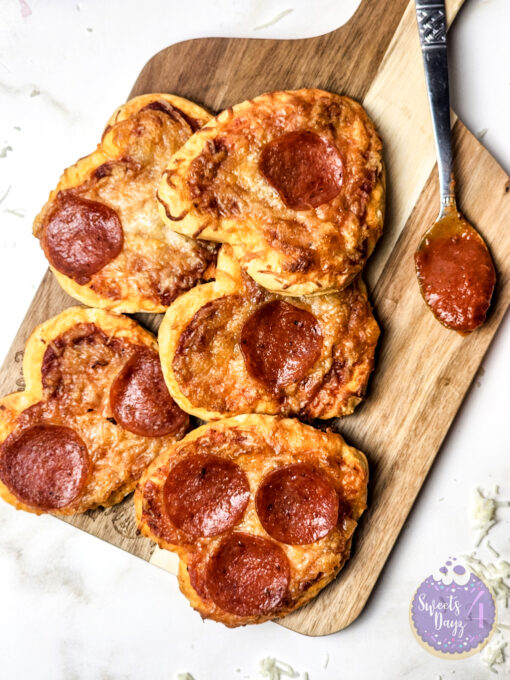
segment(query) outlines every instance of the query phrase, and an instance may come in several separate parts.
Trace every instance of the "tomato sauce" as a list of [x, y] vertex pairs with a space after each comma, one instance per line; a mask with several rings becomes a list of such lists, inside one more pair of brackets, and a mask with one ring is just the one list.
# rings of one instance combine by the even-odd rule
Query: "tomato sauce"
[[496, 275], [491, 256], [482, 238], [461, 218], [447, 216], [435, 227], [415, 255], [415, 262], [422, 295], [438, 320], [447, 327], [462, 333], [471, 332], [483, 324], [487, 315], [496, 281]]

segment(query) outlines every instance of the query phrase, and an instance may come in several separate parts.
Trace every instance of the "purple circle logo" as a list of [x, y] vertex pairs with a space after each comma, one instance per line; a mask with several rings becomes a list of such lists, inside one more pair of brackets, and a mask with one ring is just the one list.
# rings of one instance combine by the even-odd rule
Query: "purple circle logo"
[[441, 567], [424, 580], [417, 590], [412, 600], [410, 610], [410, 620], [412, 629], [421, 645], [430, 652], [446, 658], [455, 658], [469, 656], [480, 651], [487, 642], [494, 631], [496, 622], [496, 608], [495, 601], [489, 589], [482, 580], [461, 562], [455, 558], [450, 558]]

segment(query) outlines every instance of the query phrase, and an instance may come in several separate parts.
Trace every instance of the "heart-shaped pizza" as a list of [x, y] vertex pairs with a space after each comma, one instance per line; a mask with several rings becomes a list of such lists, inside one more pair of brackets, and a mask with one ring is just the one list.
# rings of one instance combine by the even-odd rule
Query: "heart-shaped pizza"
[[242, 269], [234, 257], [230, 246], [222, 246], [219, 253], [215, 281], [196, 287], [179, 298], [170, 306], [160, 327], [159, 340], [160, 353], [165, 380], [174, 399], [186, 412], [207, 420], [247, 413], [298, 415], [306, 419], [319, 418], [325, 419], [350, 414], [362, 399], [374, 364], [374, 357], [379, 331], [361, 277], [340, 292], [319, 296], [286, 298], [270, 292], [255, 283]]
[[115, 505], [133, 490], [143, 471], [155, 457], [183, 436], [189, 427], [189, 418], [170, 397], [161, 372], [157, 343], [153, 335], [127, 317], [100, 310], [73, 307], [35, 328], [27, 343], [23, 363], [25, 390], [0, 399], [0, 496], [17, 508], [37, 513], [50, 512], [63, 515], [75, 514], [99, 506]]
[[205, 425], [191, 432], [180, 441], [167, 447], [143, 475], [135, 493], [136, 516], [140, 531], [166, 549], [176, 552], [180, 556], [179, 585], [192, 606], [203, 616], [233, 626], [255, 623], [282, 616], [305, 604], [333, 579], [348, 559], [354, 530], [366, 506], [368, 470], [365, 455], [347, 445], [341, 436], [332, 432], [323, 432], [294, 420], [262, 415], [244, 415]]
[[122, 312], [163, 312], [175, 297], [207, 277], [206, 271], [214, 264], [215, 250], [213, 244], [196, 241], [169, 231], [159, 216], [155, 196], [162, 172], [172, 154], [179, 149], [192, 134], [210, 119], [210, 115], [196, 104], [170, 94], [149, 94], [134, 98], [118, 109], [109, 120], [97, 149], [66, 170], [34, 223], [34, 233], [38, 238], [57, 280], [67, 293], [87, 305]]
[[316, 89], [267, 93], [239, 104], [223, 112], [192, 136], [172, 158], [163, 176], [158, 193], [162, 216], [170, 229], [186, 236], [231, 244], [241, 265], [256, 282], [271, 290], [297, 296], [323, 293], [344, 288], [359, 274], [382, 231], [385, 187], [380, 138], [362, 106], [349, 98]]

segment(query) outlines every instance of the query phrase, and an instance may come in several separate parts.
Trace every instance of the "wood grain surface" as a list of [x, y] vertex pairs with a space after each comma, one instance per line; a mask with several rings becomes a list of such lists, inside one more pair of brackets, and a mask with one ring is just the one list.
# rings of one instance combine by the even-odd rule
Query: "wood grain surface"
[[[384, 234], [365, 271], [377, 317], [383, 331], [375, 371], [365, 404], [352, 416], [329, 424], [368, 455], [371, 472], [369, 507], [355, 535], [352, 558], [336, 580], [309, 605], [280, 621], [284, 626], [308, 635], [325, 635], [344, 628], [361, 613], [431, 465], [508, 306], [510, 293], [510, 181], [502, 169], [459, 120], [454, 125], [456, 168], [460, 206], [466, 217], [480, 229], [493, 253], [499, 275], [495, 299], [488, 321], [482, 329], [465, 338], [437, 324], [421, 299], [414, 274], [413, 253], [425, 228], [436, 218], [439, 203], [433, 142], [413, 4], [403, 0], [363, 0], [356, 14], [340, 29], [313, 39], [290, 41], [212, 38], [187, 41], [165, 49], [150, 60], [137, 79], [130, 96], [157, 91], [172, 92], [189, 98], [215, 111], [268, 90], [311, 86], [330, 90], [362, 100], [383, 136], [388, 188], [387, 211]], [[68, 522], [175, 574], [177, 558], [136, 535], [131, 497], [112, 509], [91, 511]], [[49, 271], [45, 276], [0, 372], [0, 394], [23, 389], [21, 366], [24, 343], [34, 326], [75, 303], [62, 291]], [[136, 317], [146, 326], [156, 331], [161, 318], [144, 314]], [[451, 22], [463, 0], [446, 2]]]

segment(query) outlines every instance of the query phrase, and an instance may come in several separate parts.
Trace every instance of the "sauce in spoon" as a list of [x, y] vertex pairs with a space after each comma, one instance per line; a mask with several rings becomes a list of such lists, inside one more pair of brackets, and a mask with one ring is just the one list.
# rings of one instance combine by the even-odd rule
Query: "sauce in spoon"
[[425, 235], [415, 255], [416, 269], [422, 295], [437, 319], [448, 328], [464, 333], [473, 331], [484, 323], [490, 304], [496, 280], [496, 275], [492, 259], [483, 239], [473, 227], [457, 211], [453, 211], [437, 221]]

